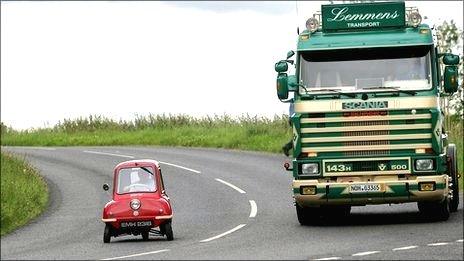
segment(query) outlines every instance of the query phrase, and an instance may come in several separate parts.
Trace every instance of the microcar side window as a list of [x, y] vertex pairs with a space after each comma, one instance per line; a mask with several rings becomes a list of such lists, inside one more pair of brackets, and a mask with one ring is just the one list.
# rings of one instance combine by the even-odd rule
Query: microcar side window
[[156, 191], [156, 180], [154, 174], [153, 167], [135, 167], [133, 168], [124, 168], [119, 170], [117, 178], [118, 182], [117, 187], [117, 193], [120, 194], [139, 192], [152, 192]]

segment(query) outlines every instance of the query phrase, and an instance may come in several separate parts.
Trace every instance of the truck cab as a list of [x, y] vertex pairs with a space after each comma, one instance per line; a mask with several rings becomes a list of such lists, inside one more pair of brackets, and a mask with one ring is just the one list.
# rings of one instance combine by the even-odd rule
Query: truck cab
[[[406, 8], [404, 2], [378, 2], [372, 3], [322, 5], [321, 11], [306, 21], [306, 30], [299, 34], [296, 53], [288, 52], [287, 59], [276, 62], [277, 80], [277, 96], [283, 102], [294, 102], [295, 113], [290, 117], [293, 128], [293, 160], [286, 168], [294, 177], [292, 186], [298, 219], [301, 224], [308, 224], [322, 217], [348, 215], [351, 207], [369, 204], [380, 204], [417, 202], [421, 213], [436, 220], [447, 220], [451, 212], [456, 211], [459, 202], [456, 147], [448, 143], [444, 125], [444, 112], [442, 97], [457, 92], [458, 84], [457, 66], [460, 57], [447, 53], [439, 53], [431, 28], [422, 22], [422, 17], [416, 8]], [[288, 64], [295, 64], [295, 75], [287, 75]], [[293, 98], [289, 100], [289, 93], [293, 93]]]

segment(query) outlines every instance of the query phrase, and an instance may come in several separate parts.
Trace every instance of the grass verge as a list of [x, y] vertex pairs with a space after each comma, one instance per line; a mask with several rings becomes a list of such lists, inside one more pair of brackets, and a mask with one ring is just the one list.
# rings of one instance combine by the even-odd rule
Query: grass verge
[[48, 191], [47, 186], [43, 179], [38, 175], [36, 170], [26, 163], [24, 160], [5, 152], [1, 152], [1, 170], [0, 174], [1, 178], [1, 236], [2, 236], [26, 224], [32, 219], [39, 215], [46, 208], [48, 201]]

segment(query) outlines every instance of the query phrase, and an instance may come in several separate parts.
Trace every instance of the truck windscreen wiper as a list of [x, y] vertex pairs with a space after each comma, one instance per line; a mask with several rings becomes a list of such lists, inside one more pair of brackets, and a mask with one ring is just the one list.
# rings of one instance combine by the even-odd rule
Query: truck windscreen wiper
[[[309, 90], [312, 91], [329, 91], [337, 93], [341, 95], [343, 95], [347, 96], [351, 98], [356, 98], [356, 95], [352, 93], [346, 93], [342, 92], [337, 89], [323, 88], [315, 90]], [[308, 91], [305, 92], [308, 93]]]
[[400, 89], [400, 87], [393, 87], [379, 86], [377, 87], [367, 87], [361, 88], [364, 90], [379, 89], [394, 90], [398, 92], [404, 93], [412, 95], [415, 95], [417, 91], [407, 90]]

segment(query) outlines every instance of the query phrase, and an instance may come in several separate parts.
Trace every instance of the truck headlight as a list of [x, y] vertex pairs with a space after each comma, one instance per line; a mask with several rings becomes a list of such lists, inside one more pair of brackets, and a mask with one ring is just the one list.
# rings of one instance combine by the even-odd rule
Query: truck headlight
[[433, 170], [434, 168], [433, 159], [419, 159], [415, 161], [415, 169], [418, 171], [426, 171]]
[[141, 202], [137, 199], [133, 199], [132, 201], [131, 199], [130, 206], [133, 210], [138, 210], [140, 208], [141, 204]]
[[301, 174], [307, 175], [311, 175], [318, 174], [319, 172], [319, 164], [317, 163], [305, 163], [301, 165]]

